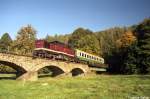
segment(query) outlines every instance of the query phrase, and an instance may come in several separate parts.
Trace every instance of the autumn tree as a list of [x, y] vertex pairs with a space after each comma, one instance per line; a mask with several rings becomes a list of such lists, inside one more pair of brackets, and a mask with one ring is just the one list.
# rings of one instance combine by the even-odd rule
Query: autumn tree
[[30, 25], [25, 26], [27, 27], [22, 27], [18, 32], [16, 39], [13, 43], [12, 47], [14, 50], [16, 52], [20, 54], [31, 54], [35, 46], [34, 42], [35, 44], [36, 34], [36, 30]]
[[104, 56], [107, 62], [107, 58], [108, 60], [111, 55], [112, 55], [113, 51], [117, 51], [118, 49], [116, 44], [116, 40], [117, 40], [121, 37], [124, 32], [125, 34], [126, 28], [127, 27], [119, 28], [121, 27], [117, 27], [109, 29], [103, 31], [97, 32], [95, 33], [97, 38], [99, 42], [100, 51], [101, 51], [103, 56]]
[[[111, 71], [114, 72], [122, 74], [128, 74], [133, 72], [135, 68], [135, 65], [131, 64], [133, 65], [129, 64], [131, 65], [127, 64], [128, 63], [130, 62], [126, 61], [126, 58], [131, 59], [131, 57], [133, 58], [135, 57], [131, 55], [134, 55], [134, 53], [127, 54], [131, 51], [130, 49], [132, 48], [130, 47], [136, 40], [136, 38], [131, 31], [132, 30], [127, 30], [126, 32], [122, 34], [120, 38], [117, 40], [116, 39], [116, 44], [118, 48], [118, 49], [116, 52], [114, 49], [113, 55], [110, 59], [109, 61], [111, 61], [110, 64], [111, 62], [110, 66], [111, 64]], [[134, 60], [136, 59], [132, 59]]]
[[133, 45], [133, 43], [136, 39], [136, 35], [135, 37], [131, 31], [128, 31], [126, 32], [122, 35], [120, 39], [117, 40], [116, 45], [120, 48], [124, 48], [129, 47], [132, 43]]
[[109, 71], [113, 73], [124, 73], [122, 68], [125, 68], [121, 66], [123, 66], [123, 65], [126, 53], [126, 52], [128, 48], [136, 39], [137, 38], [133, 35], [132, 30], [132, 29], [125, 27], [121, 28], [117, 27], [113, 28], [103, 31], [99, 32], [96, 33], [97, 37], [97, 38], [99, 41], [99, 43], [101, 48], [100, 48], [103, 53], [103, 55], [105, 59], [106, 64], [109, 64]]

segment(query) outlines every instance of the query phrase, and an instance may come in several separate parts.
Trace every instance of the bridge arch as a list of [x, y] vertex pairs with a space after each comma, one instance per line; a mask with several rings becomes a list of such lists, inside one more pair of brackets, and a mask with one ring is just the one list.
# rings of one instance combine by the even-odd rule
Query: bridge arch
[[78, 76], [84, 74], [84, 70], [83, 70], [80, 68], [75, 68], [71, 70], [72, 76]]
[[0, 64], [2, 64], [10, 67], [17, 71], [16, 76], [17, 77], [18, 77], [27, 72], [24, 68], [14, 63], [8, 61], [4, 61], [0, 60]]
[[57, 66], [51, 65], [47, 66], [45, 66], [39, 69], [38, 70], [38, 71], [42, 69], [46, 68], [53, 73], [50, 75], [53, 77], [56, 77], [57, 76], [65, 73], [65, 71], [61, 68]]

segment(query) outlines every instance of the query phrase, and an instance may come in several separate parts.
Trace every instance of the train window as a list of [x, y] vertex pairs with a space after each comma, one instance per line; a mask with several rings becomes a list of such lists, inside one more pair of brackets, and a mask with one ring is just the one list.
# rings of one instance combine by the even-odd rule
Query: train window
[[83, 58], [84, 57], [84, 53], [82, 53]]
[[87, 55], [85, 53], [85, 59]]
[[80, 55], [81, 57], [81, 53], [80, 51]]
[[102, 62], [102, 58], [100, 61]]
[[87, 58], [89, 58], [89, 55], [87, 55]]

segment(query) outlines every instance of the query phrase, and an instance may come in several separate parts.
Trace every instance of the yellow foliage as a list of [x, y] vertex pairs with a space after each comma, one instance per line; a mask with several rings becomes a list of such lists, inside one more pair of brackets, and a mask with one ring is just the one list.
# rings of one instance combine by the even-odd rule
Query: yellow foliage
[[136, 39], [136, 38], [131, 31], [128, 31], [124, 33], [121, 38], [116, 41], [117, 46], [121, 48], [127, 47], [131, 45]]

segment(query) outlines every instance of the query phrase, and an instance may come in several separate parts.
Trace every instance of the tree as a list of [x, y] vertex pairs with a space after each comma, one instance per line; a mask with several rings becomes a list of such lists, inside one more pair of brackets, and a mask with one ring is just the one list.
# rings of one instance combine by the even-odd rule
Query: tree
[[131, 45], [127, 47], [129, 48], [126, 48], [127, 50], [125, 54], [124, 52], [125, 56], [123, 63], [121, 67], [121, 71], [125, 74], [135, 74], [139, 73], [139, 69], [140, 70], [138, 66], [138, 61], [137, 56], [139, 49], [137, 45], [137, 41], [136, 41]]
[[92, 32], [88, 30], [86, 30], [82, 28], [80, 28], [76, 29], [72, 34], [71, 37], [70, 37], [68, 42], [70, 46], [72, 46], [74, 48], [80, 48], [81, 47], [79, 41], [81, 38], [86, 36], [87, 35], [92, 34]]
[[3, 51], [9, 51], [10, 49], [10, 45], [11, 47], [12, 40], [8, 33], [4, 33], [1, 38], [0, 41], [0, 50]]
[[133, 45], [128, 48], [125, 59], [124, 60], [124, 64], [122, 70], [124, 70], [124, 73], [130, 74], [135, 73], [139, 73], [143, 74], [150, 73], [150, 19], [147, 19], [145, 20], [134, 28], [137, 35], [137, 41]]
[[135, 31], [137, 32], [138, 40], [138, 46], [140, 50], [139, 49], [138, 56], [138, 60], [140, 61], [139, 65], [141, 74], [142, 73], [150, 73], [150, 18], [146, 19], [141, 23], [138, 25]]
[[112, 56], [112, 53], [115, 53], [113, 52], [118, 50], [118, 48], [116, 44], [116, 40], [120, 39], [123, 33], [124, 34], [126, 30], [126, 27], [120, 28], [121, 27], [116, 27], [114, 28], [113, 28], [106, 30], [98, 32], [95, 33], [97, 38], [99, 42], [100, 50], [101, 51], [103, 56], [105, 57], [106, 61], [108, 61], [110, 56]]
[[[12, 42], [12, 40], [8, 33], [4, 33], [1, 38], [0, 41], [0, 51], [7, 52], [11, 51], [10, 47]], [[14, 72], [16, 71], [11, 68], [11, 67], [3, 65], [4, 64], [0, 64], [0, 72], [4, 73], [9, 72]]]
[[75, 30], [70, 37], [68, 43], [71, 47], [85, 51], [92, 54], [100, 55], [100, 49], [99, 51], [100, 46], [99, 48], [99, 43], [95, 35], [92, 31], [83, 29], [84, 28], [79, 28]]
[[103, 57], [105, 58], [105, 63], [110, 65], [108, 70], [112, 73], [118, 73], [122, 74], [125, 73], [124, 68], [125, 70], [124, 64], [123, 66], [127, 52], [128, 48], [133, 44], [131, 43], [134, 43], [136, 39], [136, 36], [133, 35], [132, 30], [129, 26], [128, 28], [126, 27], [120, 28], [118, 27], [114, 27], [116, 28], [112, 28], [104, 31], [98, 32], [96, 33], [97, 37], [97, 39], [98, 39], [101, 46], [100, 48], [102, 53], [103, 53]]
[[133, 45], [133, 41], [134, 43], [136, 39], [136, 35], [135, 37], [131, 31], [128, 31], [124, 33], [121, 38], [117, 40], [117, 46], [120, 48], [124, 48], [122, 49], [129, 47], [132, 43]]
[[13, 43], [13, 47], [11, 48], [15, 49], [13, 50], [20, 54], [31, 54], [35, 46], [36, 32], [36, 30], [30, 25], [25, 26], [27, 27], [23, 27], [18, 31], [17, 38]]
[[[131, 74], [136, 69], [136, 65], [132, 64], [132, 62], [134, 62], [136, 60], [134, 56], [134, 52], [133, 54], [131, 50], [133, 49], [130, 46], [135, 42], [136, 38], [131, 31], [132, 30], [129, 30], [127, 31], [121, 35], [119, 39], [117, 40], [116, 41], [117, 49], [119, 50], [113, 50], [112, 56], [110, 56], [108, 61], [110, 65], [111, 69], [110, 67], [111, 70], [110, 71], [114, 73], [127, 74]], [[132, 61], [129, 60], [131, 59]]]
[[51, 42], [55, 40], [55, 38], [54, 37], [47, 34], [47, 36], [45, 38], [46, 41]]
[[57, 41], [64, 42], [62, 43], [68, 44], [68, 40], [70, 36], [69, 34], [63, 35], [57, 35], [57, 34], [54, 36], [47, 35], [45, 38], [45, 40], [49, 41], [47, 42]]

